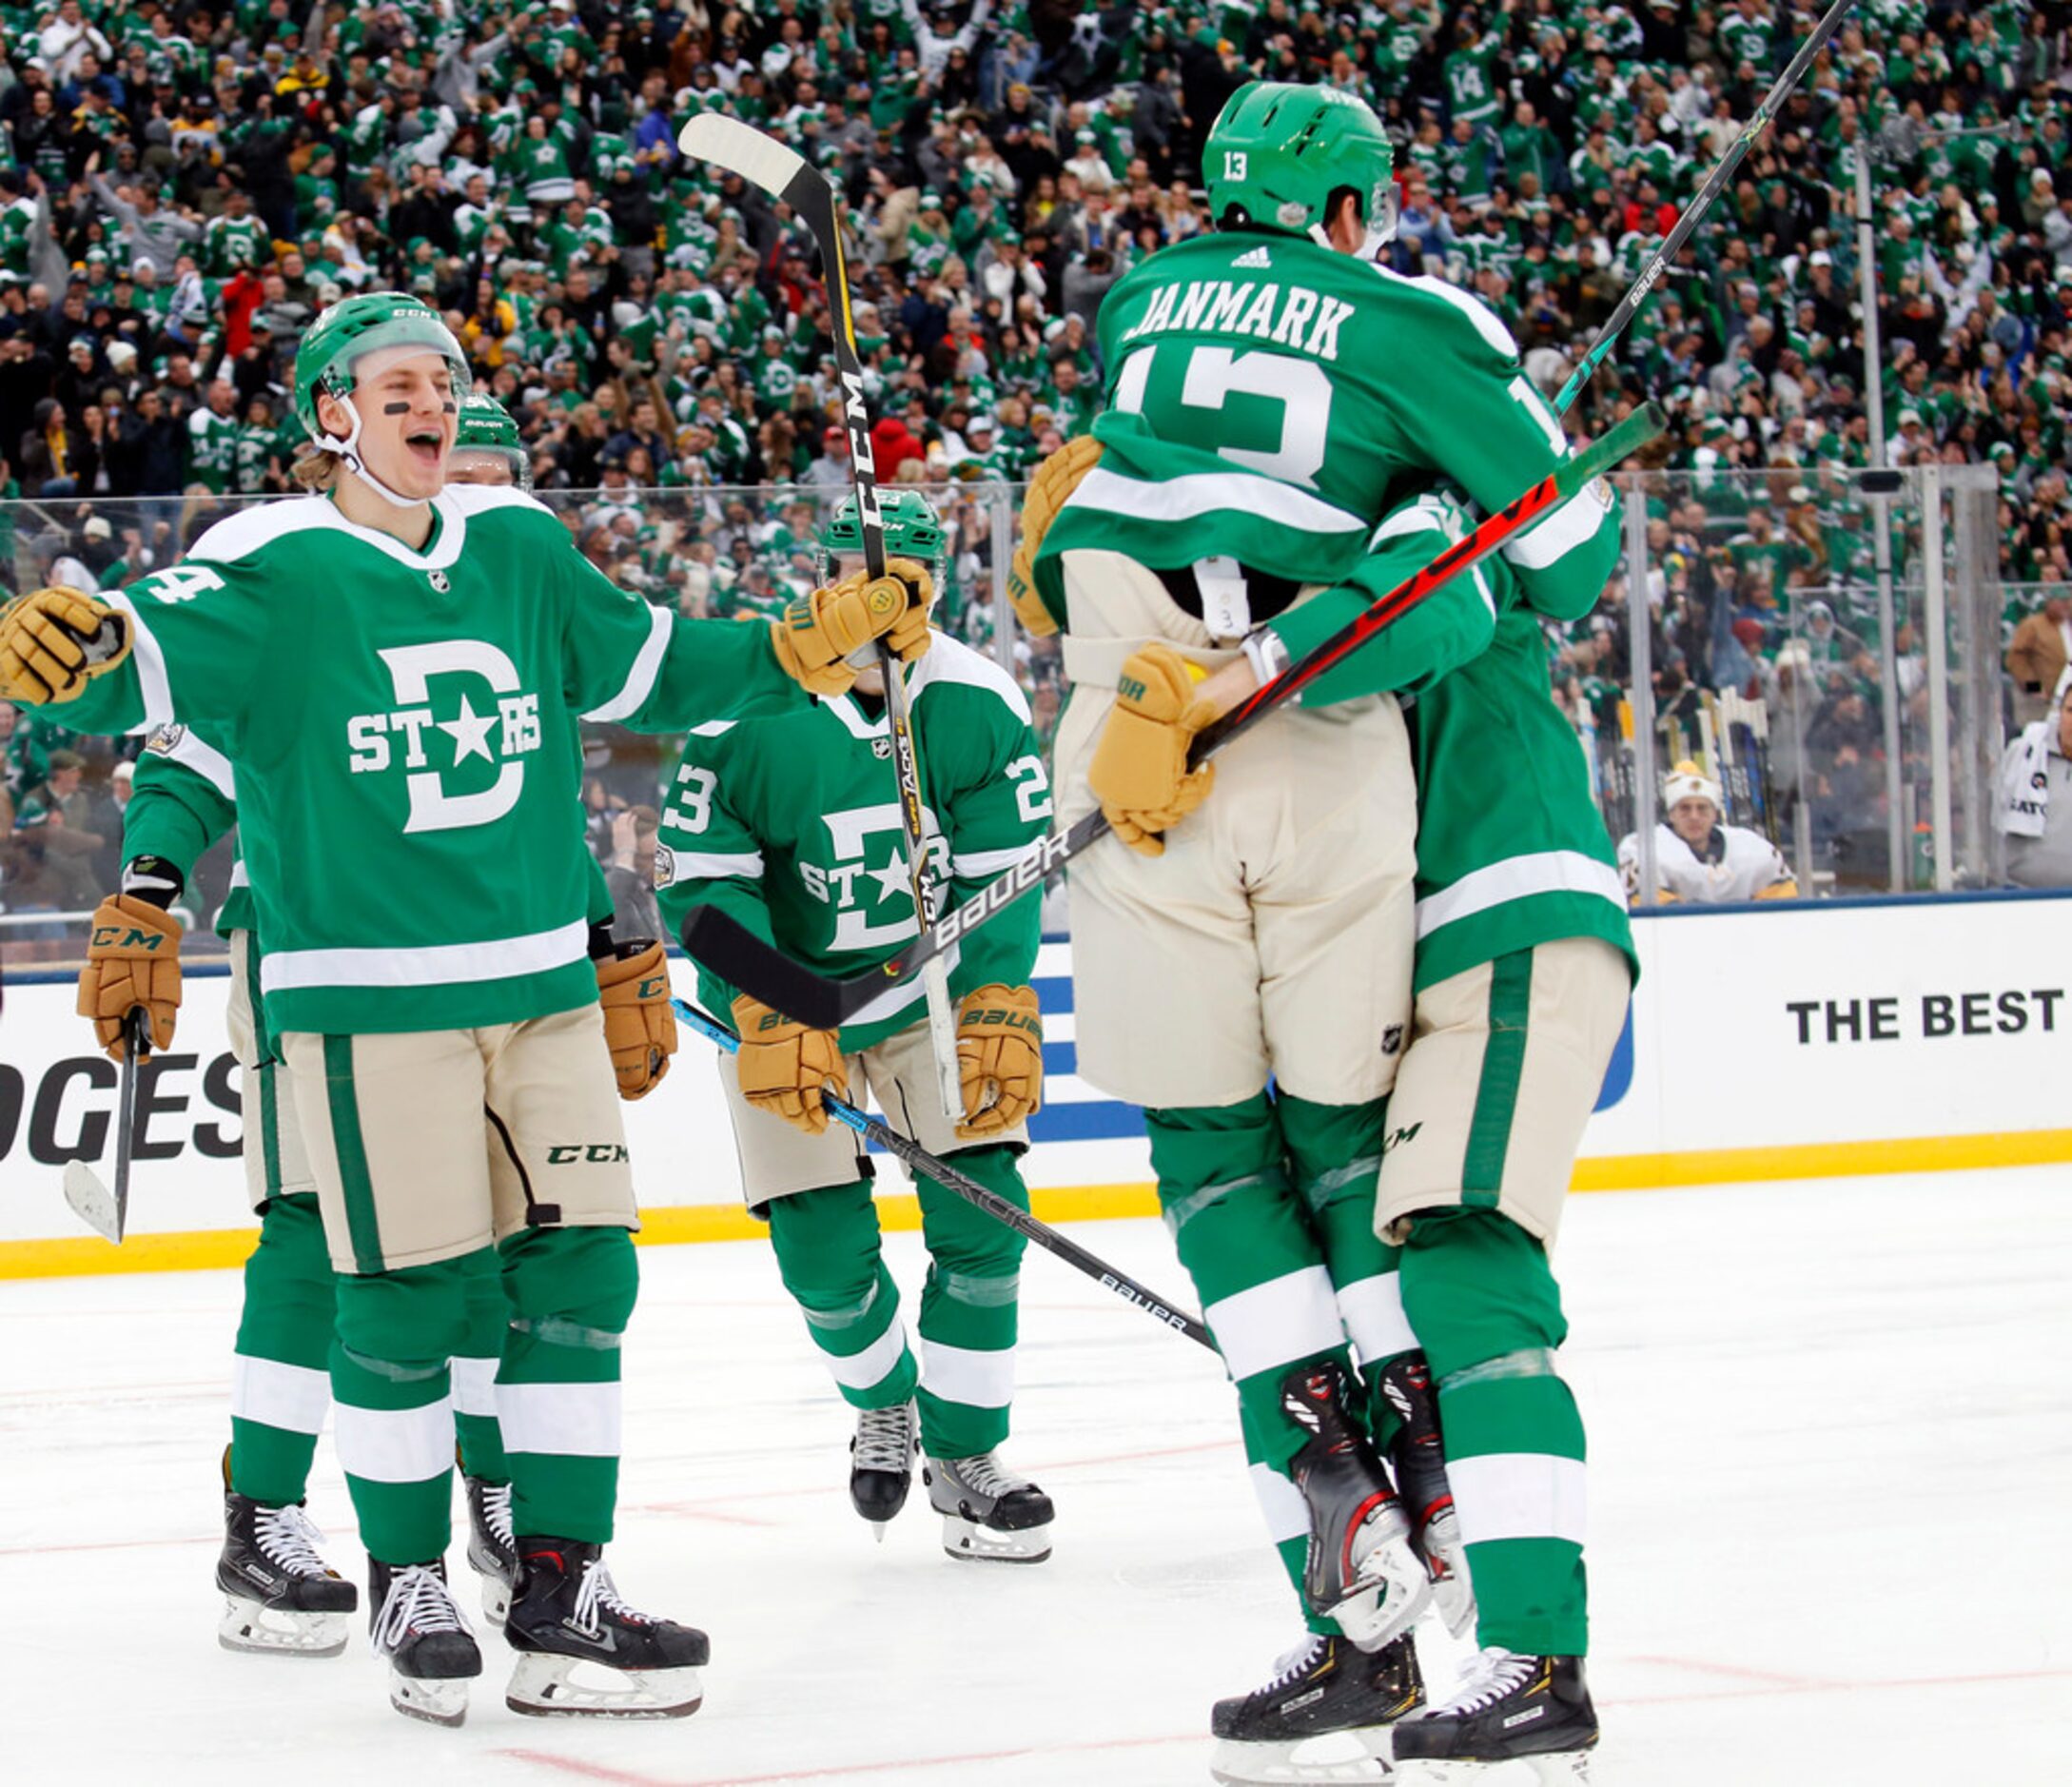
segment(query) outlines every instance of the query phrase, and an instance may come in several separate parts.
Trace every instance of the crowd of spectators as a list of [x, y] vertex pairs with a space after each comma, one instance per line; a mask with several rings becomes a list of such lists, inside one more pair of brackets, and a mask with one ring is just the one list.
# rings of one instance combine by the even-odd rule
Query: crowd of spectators
[[[805, 232], [751, 187], [677, 154], [675, 130], [697, 108], [725, 108], [794, 142], [839, 185], [855, 243], [856, 316], [881, 477], [951, 486], [1011, 482], [1095, 413], [1104, 373], [1091, 326], [1105, 290], [1141, 256], [1207, 227], [1200, 147], [1223, 99], [1255, 76], [1327, 83], [1368, 98], [1395, 136], [1401, 218], [1391, 264], [1470, 287], [1514, 328], [1533, 380], [1552, 392], [1823, 9], [1806, 0], [1534, 0], [1150, 5], [893, 0], [562, 0], [509, 5], [69, 0], [0, 8], [0, 577], [118, 584], [171, 559], [224, 502], [283, 490], [295, 442], [288, 388], [295, 344], [322, 305], [356, 289], [405, 287], [445, 310], [587, 555], [628, 587], [694, 614], [754, 611], [811, 575], [811, 521], [848, 483], [828, 303]], [[1872, 461], [1851, 190], [1859, 157], [1872, 167], [1887, 460], [1990, 464], [1999, 481], [2004, 577], [2023, 586], [2072, 580], [2062, 431], [2072, 278], [2072, 8], [2052, 0], [1862, 0], [1684, 250], [1571, 418], [1590, 432], [1645, 395], [1667, 402], [1676, 423], [1649, 462], [1686, 474], [1654, 519], [1658, 695], [1800, 684], [1837, 744], [1821, 761], [1880, 790], [1882, 685], [1856, 473]], [[18, 723], [11, 740], [0, 905], [64, 875], [33, 839], [52, 750], [78, 749], [111, 801], [114, 747]], [[1621, 674], [1620, 611], [1613, 602], [1549, 653], [1565, 690]], [[990, 565], [981, 509], [960, 505], [968, 592]], [[1053, 706], [1055, 663], [1036, 655], [1023, 668]]]

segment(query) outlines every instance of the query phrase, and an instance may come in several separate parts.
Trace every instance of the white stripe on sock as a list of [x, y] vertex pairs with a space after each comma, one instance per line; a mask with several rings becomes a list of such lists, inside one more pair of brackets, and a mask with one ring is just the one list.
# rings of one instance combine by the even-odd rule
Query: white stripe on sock
[[238, 1353], [233, 1360], [231, 1412], [234, 1417], [288, 1431], [312, 1435], [320, 1434], [331, 1402], [330, 1379], [326, 1371]]
[[1011, 1404], [1015, 1373], [1015, 1353], [1013, 1347], [983, 1350], [950, 1345], [923, 1337], [921, 1344], [922, 1382], [931, 1394], [943, 1400], [972, 1407], [1004, 1408]]
[[1251, 1483], [1272, 1541], [1276, 1545], [1291, 1539], [1307, 1538], [1312, 1528], [1307, 1505], [1300, 1492], [1290, 1479], [1261, 1463], [1254, 1463], [1249, 1466]]
[[1447, 1468], [1463, 1539], [1468, 1544], [1512, 1539], [1551, 1538], [1584, 1543], [1586, 1522], [1586, 1475], [1583, 1462], [1548, 1454], [1510, 1453], [1448, 1458]]
[[458, 1415], [494, 1418], [497, 1414], [495, 1379], [499, 1365], [498, 1359], [457, 1356], [451, 1360], [451, 1380], [454, 1409]]
[[837, 1384], [847, 1389], [866, 1391], [875, 1387], [896, 1369], [907, 1353], [907, 1340], [903, 1324], [895, 1315], [886, 1331], [875, 1341], [859, 1352], [842, 1357], [827, 1351], [822, 1355]]
[[1399, 1272], [1390, 1271], [1359, 1280], [1338, 1289], [1337, 1301], [1342, 1323], [1353, 1343], [1356, 1358], [1360, 1364], [1384, 1360], [1417, 1348], [1418, 1344], [1402, 1308]]
[[342, 1402], [336, 1407], [335, 1439], [340, 1463], [348, 1474], [369, 1482], [397, 1483], [428, 1482], [450, 1468], [455, 1455], [451, 1399], [442, 1396], [438, 1401], [417, 1408], [394, 1410], [365, 1408]]
[[1204, 1309], [1203, 1318], [1222, 1350], [1232, 1378], [1241, 1381], [1278, 1366], [1284, 1366], [1344, 1344], [1345, 1338], [1328, 1271], [1320, 1265], [1300, 1269], [1222, 1298]]
[[615, 1459], [621, 1453], [621, 1385], [617, 1383], [497, 1384], [496, 1390], [497, 1410], [506, 1452]]

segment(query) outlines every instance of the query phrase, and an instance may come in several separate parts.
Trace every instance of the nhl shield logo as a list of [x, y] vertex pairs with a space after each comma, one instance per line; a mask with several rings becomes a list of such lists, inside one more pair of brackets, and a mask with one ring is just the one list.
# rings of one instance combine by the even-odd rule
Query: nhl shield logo
[[889, 758], [891, 754], [891, 745], [889, 737], [878, 737], [871, 740], [871, 746], [874, 757], [881, 759]]
[[434, 569], [428, 573], [430, 584], [434, 591], [443, 594], [449, 592], [451, 588], [450, 578], [441, 570]]
[[1398, 1023], [1387, 1026], [1382, 1033], [1380, 1051], [1384, 1056], [1392, 1057], [1398, 1054], [1400, 1049], [1404, 1026]]

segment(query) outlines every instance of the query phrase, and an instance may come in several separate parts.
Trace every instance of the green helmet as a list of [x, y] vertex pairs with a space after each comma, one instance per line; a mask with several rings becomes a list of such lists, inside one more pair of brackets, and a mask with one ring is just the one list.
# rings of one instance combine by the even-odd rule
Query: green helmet
[[496, 456], [509, 461], [516, 486], [529, 492], [533, 487], [532, 461], [523, 445], [518, 425], [499, 401], [486, 391], [473, 390], [459, 403], [454, 453], [469, 452]]
[[[883, 526], [886, 556], [917, 560], [928, 568], [939, 594], [943, 588], [947, 560], [948, 538], [934, 508], [919, 492], [906, 488], [880, 488], [876, 492]], [[856, 498], [846, 498], [821, 535], [820, 577], [823, 582], [833, 580], [836, 560], [840, 555], [862, 555], [864, 546]]]
[[1366, 228], [1370, 254], [1395, 232], [1393, 150], [1378, 120], [1363, 100], [1332, 88], [1288, 83], [1254, 82], [1239, 89], [1226, 103], [1208, 134], [1202, 156], [1212, 219], [1220, 228], [1254, 228], [1308, 234], [1321, 243], [1333, 197], [1346, 188], [1355, 192]]
[[313, 441], [327, 444], [327, 436], [317, 415], [317, 397], [323, 391], [342, 399], [349, 397], [354, 385], [353, 365], [365, 353], [388, 347], [418, 346], [442, 355], [451, 368], [456, 403], [465, 400], [471, 385], [467, 357], [439, 314], [419, 299], [401, 291], [360, 293], [325, 307], [303, 337], [297, 351], [294, 375], [294, 399], [298, 420]]

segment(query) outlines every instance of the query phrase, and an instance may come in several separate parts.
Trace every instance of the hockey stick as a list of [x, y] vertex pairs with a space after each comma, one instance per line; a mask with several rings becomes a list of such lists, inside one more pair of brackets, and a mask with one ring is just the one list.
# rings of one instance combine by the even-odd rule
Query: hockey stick
[[[833, 189], [824, 176], [795, 152], [738, 119], [708, 112], [687, 122], [677, 140], [682, 150], [732, 169], [782, 202], [804, 221], [819, 250], [825, 285], [838, 321], [833, 336], [836, 364], [844, 389], [844, 422], [850, 441], [852, 493], [857, 506], [867, 577], [875, 579], [885, 575], [886, 556], [860, 357], [856, 346], [845, 252]], [[927, 929], [936, 914], [928, 873], [921, 782], [903, 666], [883, 638], [877, 644], [909, 878], [918, 929]], [[945, 1115], [955, 1122], [964, 1116], [954, 1013], [949, 998], [947, 964], [938, 958], [928, 965], [922, 976], [939, 1095]]]
[[61, 1186], [68, 1206], [83, 1222], [118, 1247], [125, 1235], [139, 1057], [143, 1045], [145, 1015], [143, 1007], [133, 1007], [123, 1021], [124, 1051], [119, 1092], [113, 1193], [85, 1161], [73, 1158], [65, 1168]]
[[1732, 146], [1692, 199], [1610, 318], [1603, 324], [1581, 362], [1564, 386], [1554, 405], [1556, 415], [1565, 414], [1609, 352], [1754, 143], [1840, 25], [1854, 0], [1835, 0], [1758, 107]]
[[[923, 1149], [917, 1143], [831, 1091], [823, 1090], [823, 1103], [829, 1113], [859, 1135], [877, 1142], [914, 1170], [933, 1180], [1166, 1326], [1213, 1351], [1216, 1345], [1200, 1320], [1165, 1303], [1134, 1279], [1123, 1274], [1029, 1213]], [[679, 1021], [733, 1054], [740, 1046], [735, 1033], [679, 997], [671, 1004]]]
[[[681, 936], [685, 949], [729, 984], [745, 989], [787, 1015], [819, 1029], [838, 1028], [896, 981], [928, 963], [1046, 881], [1108, 831], [1108, 822], [1098, 807], [1065, 831], [1047, 835], [1019, 863], [927, 928], [916, 941], [878, 966], [842, 979], [826, 978], [798, 963], [713, 905], [699, 905], [687, 920]], [[1664, 429], [1667, 416], [1651, 402], [1575, 455], [1204, 729], [1190, 752], [1190, 763], [1200, 763], [1268, 712], [1300, 692], [1402, 615], [1420, 603], [1456, 576], [1515, 538]]]

